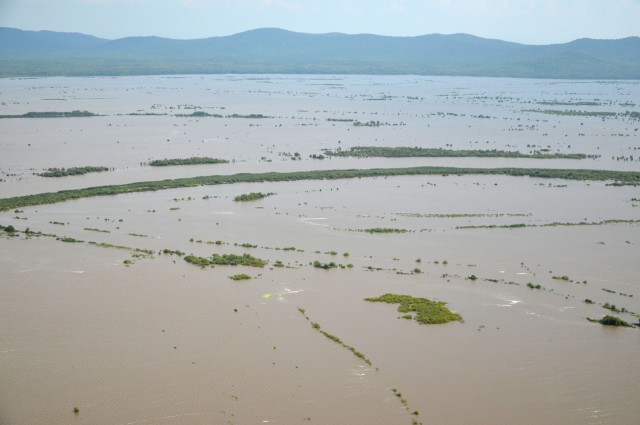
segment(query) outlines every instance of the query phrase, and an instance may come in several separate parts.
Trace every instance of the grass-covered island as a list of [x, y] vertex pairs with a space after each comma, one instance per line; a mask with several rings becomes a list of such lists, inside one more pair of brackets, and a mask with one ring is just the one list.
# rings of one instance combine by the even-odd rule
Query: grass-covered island
[[214, 164], [228, 163], [229, 161], [223, 159], [207, 157], [189, 157], [191, 158], [177, 159], [171, 159], [153, 160], [149, 162], [149, 166], [170, 166], [191, 165]]
[[76, 175], [83, 175], [89, 173], [103, 172], [108, 171], [108, 167], [98, 166], [84, 166], [82, 167], [58, 168], [49, 168], [42, 173], [38, 174], [38, 176], [45, 177], [62, 177]]
[[270, 193], [254, 192], [250, 192], [252, 193], [238, 195], [238, 196], [234, 197], [234, 201], [237, 202], [246, 202], [259, 200], [265, 198], [269, 196], [275, 195], [275, 193], [269, 192]]
[[195, 111], [189, 114], [175, 114], [176, 117], [193, 117], [195, 118], [206, 117], [223, 118], [223, 115], [219, 114], [210, 114], [204, 111]]
[[608, 118], [629, 118], [637, 120], [640, 119], [640, 112], [632, 111], [621, 112], [601, 111], [564, 110], [559, 110], [547, 109], [543, 110], [539, 109], [526, 109], [522, 112], [530, 112], [546, 114], [550, 115], [563, 116], [591, 117]]
[[381, 157], [394, 158], [417, 157], [489, 157], [512, 158], [556, 159], [584, 159], [589, 156], [579, 153], [549, 153], [536, 151], [530, 154], [523, 153], [516, 151], [492, 150], [458, 150], [438, 148], [402, 147], [384, 147], [362, 146], [355, 146], [347, 150], [325, 151], [325, 155], [339, 157]]
[[382, 302], [392, 304], [399, 304], [397, 311], [403, 314], [402, 318], [407, 319], [413, 319], [421, 324], [441, 324], [453, 321], [463, 322], [462, 316], [446, 307], [447, 302], [433, 301], [426, 298], [418, 298], [411, 296], [388, 293], [376, 298], [365, 298], [365, 301], [374, 302]]
[[393, 228], [381, 228], [377, 227], [379, 228], [371, 228], [361, 229], [360, 231], [372, 234], [381, 233], [406, 233], [409, 231], [405, 229]]
[[28, 206], [48, 204], [83, 198], [141, 192], [210, 185], [243, 183], [298, 181], [305, 180], [326, 180], [416, 175], [501, 175], [519, 177], [546, 178], [589, 181], [610, 181], [614, 185], [625, 184], [640, 185], [640, 172], [607, 170], [583, 169], [510, 168], [465, 168], [424, 166], [424, 167], [322, 170], [284, 172], [244, 173], [229, 175], [217, 175], [171, 179], [92, 187], [5, 198], [0, 198], [0, 212]]
[[263, 268], [267, 263], [267, 261], [254, 257], [249, 254], [238, 255], [232, 254], [225, 254], [221, 255], [217, 254], [213, 254], [212, 257], [207, 258], [190, 255], [184, 257], [185, 261], [192, 264], [197, 265], [203, 268], [210, 266], [221, 265], [230, 265], [234, 266], [238, 265]]
[[85, 110], [85, 111], [74, 110], [70, 112], [59, 112], [55, 111], [43, 112], [28, 112], [23, 114], [15, 115], [0, 115], [0, 119], [27, 118], [63, 118], [86, 117], [90, 117], [99, 116], [99, 115]]

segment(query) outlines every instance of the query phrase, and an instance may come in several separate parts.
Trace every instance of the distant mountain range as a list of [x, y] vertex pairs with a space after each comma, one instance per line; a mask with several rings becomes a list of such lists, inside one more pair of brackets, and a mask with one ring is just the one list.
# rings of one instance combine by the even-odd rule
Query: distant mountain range
[[280, 29], [257, 29], [229, 36], [190, 40], [178, 40], [155, 37], [133, 37], [109, 40], [82, 34], [0, 28], [0, 77], [33, 76], [151, 75], [162, 74], [263, 73], [312, 74], [398, 74], [579, 79], [640, 79], [640, 37], [632, 37], [615, 40], [580, 39], [568, 43], [551, 45], [526, 45], [463, 34], [443, 35], [436, 34], [412, 37], [395, 37], [372, 35], [350, 35], [338, 33], [316, 34], [297, 33]]

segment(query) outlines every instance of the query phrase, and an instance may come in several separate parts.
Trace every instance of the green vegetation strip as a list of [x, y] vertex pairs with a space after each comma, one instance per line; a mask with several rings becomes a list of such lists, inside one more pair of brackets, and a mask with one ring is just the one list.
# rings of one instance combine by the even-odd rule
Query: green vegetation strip
[[0, 119], [27, 118], [62, 118], [85, 117], [90, 117], [99, 116], [99, 115], [86, 111], [75, 110], [70, 112], [58, 112], [54, 111], [48, 112], [28, 112], [24, 114], [14, 115], [0, 115]]
[[367, 228], [365, 229], [361, 229], [360, 231], [372, 234], [377, 233], [407, 233], [408, 231], [407, 229], [391, 228]]
[[266, 119], [272, 117], [261, 114], [248, 114], [244, 115], [235, 113], [235, 114], [228, 115], [224, 116], [220, 114], [210, 114], [204, 111], [195, 111], [190, 114], [175, 114], [176, 117], [182, 117], [203, 118], [207, 117], [218, 118], [229, 118], [236, 119], [234, 118], [251, 119]]
[[[82, 241], [71, 237], [61, 236], [54, 234], [31, 230], [28, 228], [22, 231], [15, 229], [15, 227], [11, 225], [7, 226], [0, 225], [0, 231], [4, 231], [11, 236], [17, 236], [21, 233], [28, 237], [47, 237], [56, 239], [58, 241], [70, 243], [84, 243], [102, 248], [117, 249], [130, 251], [136, 255], [140, 255], [146, 257], [153, 257], [154, 251], [149, 249], [135, 248], [126, 246], [110, 244], [111, 243], [100, 243], [92, 241]], [[175, 253], [180, 251], [171, 251]], [[89, 231], [93, 229], [85, 229]]]
[[21, 207], [54, 203], [82, 198], [140, 192], [210, 185], [256, 182], [278, 182], [308, 180], [328, 180], [354, 178], [385, 177], [407, 175], [491, 175], [521, 176], [575, 180], [613, 181], [628, 184], [640, 184], [640, 172], [578, 169], [499, 168], [417, 167], [404, 168], [347, 169], [341, 170], [324, 170], [289, 172], [245, 173], [230, 175], [217, 175], [143, 182], [115, 185], [101, 186], [22, 196], [0, 199], [0, 212]]
[[[418, 298], [407, 295], [399, 295], [389, 293], [376, 298], [366, 298], [365, 301], [374, 302], [382, 302], [392, 304], [400, 304], [398, 308], [398, 312], [405, 313], [401, 318], [413, 319], [422, 324], [442, 324], [454, 321], [464, 322], [462, 316], [452, 311], [446, 307], [447, 302], [434, 301], [424, 298]], [[414, 317], [411, 313], [415, 313]]]
[[640, 112], [633, 112], [627, 111], [623, 113], [619, 113], [606, 111], [590, 111], [568, 110], [557, 110], [547, 109], [543, 110], [539, 109], [526, 109], [522, 112], [530, 112], [541, 113], [550, 115], [565, 116], [595, 117], [600, 117], [604, 118], [609, 117], [619, 117], [624, 118], [626, 117], [634, 119], [640, 119]]
[[149, 162], [149, 166], [169, 166], [190, 165], [213, 164], [228, 163], [229, 161], [223, 159], [207, 157], [190, 157], [192, 158], [178, 159], [171, 159], [153, 160]]
[[613, 326], [632, 327], [632, 325], [625, 321], [615, 316], [614, 316], [607, 315], [602, 318], [598, 320], [596, 319], [591, 318], [587, 318], [590, 322], [599, 323], [603, 325], [609, 326]]
[[269, 196], [275, 195], [275, 193], [274, 193], [250, 192], [252, 193], [237, 195], [239, 196], [234, 197], [234, 201], [237, 202], [244, 202], [260, 200]]
[[190, 255], [183, 258], [184, 260], [189, 263], [197, 265], [203, 268], [208, 266], [223, 265], [230, 265], [234, 266], [239, 265], [263, 268], [267, 263], [267, 261], [254, 257], [249, 254], [238, 255], [232, 254], [225, 254], [221, 255], [217, 254], [213, 254], [212, 257], [207, 258]]
[[38, 176], [45, 177], [62, 177], [74, 175], [83, 175], [88, 173], [103, 172], [108, 171], [108, 167], [98, 166], [84, 166], [82, 167], [72, 167], [67, 169], [63, 168], [48, 168], [45, 172], [38, 174]]
[[319, 332], [329, 339], [342, 346], [353, 353], [357, 357], [362, 360], [368, 365], [372, 365], [371, 360], [367, 358], [364, 354], [360, 352], [353, 347], [346, 344], [338, 337], [323, 330], [319, 324], [315, 322], [311, 322], [309, 317], [305, 314], [305, 309], [299, 307], [298, 310], [303, 316], [307, 321], [309, 321], [313, 329]]
[[456, 226], [455, 229], [507, 229], [531, 227], [549, 227], [572, 226], [595, 226], [611, 224], [635, 224], [640, 223], [640, 220], [630, 219], [609, 219], [595, 222], [555, 222], [543, 224], [529, 224], [521, 223], [501, 225], [480, 225]]
[[524, 213], [449, 213], [445, 214], [439, 213], [424, 214], [418, 213], [395, 213], [393, 214], [405, 217], [424, 218], [468, 218], [491, 217], [521, 217], [530, 216], [531, 213], [526, 214]]
[[403, 147], [383, 147], [358, 146], [348, 149], [350, 150], [324, 151], [327, 156], [356, 157], [389, 157], [393, 158], [416, 157], [490, 157], [513, 158], [557, 159], [586, 159], [587, 155], [579, 153], [564, 154], [562, 153], [546, 153], [536, 152], [532, 154], [527, 154], [516, 151], [490, 150], [457, 150], [437, 148]]

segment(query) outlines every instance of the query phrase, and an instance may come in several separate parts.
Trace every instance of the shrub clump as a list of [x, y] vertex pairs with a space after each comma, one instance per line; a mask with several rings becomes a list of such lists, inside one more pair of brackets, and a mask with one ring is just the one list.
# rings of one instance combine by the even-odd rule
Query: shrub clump
[[372, 234], [379, 233], [407, 233], [408, 231], [407, 229], [389, 228], [368, 228], [361, 231]]
[[76, 175], [83, 175], [88, 173], [103, 172], [110, 170], [106, 167], [100, 166], [83, 166], [83, 167], [59, 168], [48, 168], [45, 172], [38, 174], [38, 176], [45, 177], [62, 177]]
[[275, 193], [269, 192], [270, 193], [254, 192], [250, 192], [252, 193], [238, 195], [234, 199], [235, 202], [244, 202], [260, 200], [269, 196], [275, 195]]
[[588, 318], [589, 321], [602, 324], [603, 325], [609, 326], [613, 326], [632, 327], [629, 323], [617, 317], [609, 315], [605, 316], [599, 320]]
[[267, 263], [267, 261], [254, 257], [249, 254], [238, 255], [232, 254], [225, 254], [221, 255], [217, 254], [213, 254], [212, 257], [207, 258], [205, 257], [200, 257], [191, 255], [184, 257], [184, 260], [189, 263], [197, 265], [203, 268], [208, 266], [221, 265], [230, 265], [234, 266], [239, 265], [263, 268]]
[[338, 267], [336, 263], [334, 262], [327, 263], [323, 263], [317, 260], [313, 262], [313, 267], [317, 268], [321, 268], [327, 270], [331, 269], [336, 268]]
[[421, 324], [438, 324], [447, 323], [451, 321], [456, 321], [463, 322], [462, 316], [446, 307], [447, 302], [433, 301], [426, 298], [418, 298], [407, 295], [399, 295], [389, 293], [376, 298], [365, 298], [365, 301], [374, 302], [383, 302], [393, 304], [400, 304], [397, 310], [401, 313], [415, 313], [414, 319]]

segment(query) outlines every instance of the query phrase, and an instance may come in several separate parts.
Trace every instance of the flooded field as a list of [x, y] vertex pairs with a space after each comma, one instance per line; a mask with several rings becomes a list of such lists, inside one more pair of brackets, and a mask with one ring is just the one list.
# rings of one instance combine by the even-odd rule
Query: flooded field
[[[255, 423], [306, 424], [636, 424], [640, 416], [638, 350], [640, 335], [638, 328], [605, 326], [588, 320], [610, 315], [638, 325], [640, 306], [640, 189], [606, 180], [450, 174], [222, 184], [120, 194], [13, 208], [0, 214], [0, 424], [251, 424]], [[321, 170], [417, 167], [576, 169], [640, 171], [640, 83], [636, 81], [568, 81], [430, 77], [309, 76], [178, 76], [164, 77], [15, 79], [0, 81], [0, 198], [91, 187], [197, 176]], [[450, 150], [517, 151], [523, 154], [584, 154], [584, 159], [409, 157], [341, 157], [327, 155], [356, 146], [440, 148]], [[421, 326], [393, 305], [364, 301], [387, 293], [402, 294], [446, 302], [464, 321]], [[189, 258], [214, 260], [213, 255], [246, 255], [267, 263], [262, 267], [194, 264]], [[226, 164], [150, 166], [152, 160], [193, 157], [221, 158]], [[106, 167], [107, 171], [55, 178], [39, 176], [49, 168]], [[238, 203], [236, 196], [255, 192], [270, 196]], [[86, 116], [54, 117], [56, 112], [87, 111]], [[29, 112], [49, 113], [51, 117], [25, 117]]]

